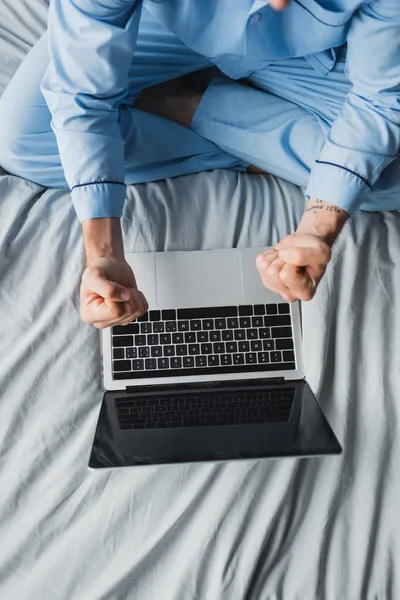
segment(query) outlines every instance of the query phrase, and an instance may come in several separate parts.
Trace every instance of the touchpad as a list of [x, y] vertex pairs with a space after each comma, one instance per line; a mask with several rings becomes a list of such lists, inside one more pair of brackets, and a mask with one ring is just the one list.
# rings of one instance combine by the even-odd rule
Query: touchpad
[[156, 255], [156, 280], [158, 305], [164, 307], [175, 307], [224, 306], [229, 306], [241, 304], [243, 296], [241, 270], [239, 253], [231, 250], [219, 251], [181, 252], [161, 253]]

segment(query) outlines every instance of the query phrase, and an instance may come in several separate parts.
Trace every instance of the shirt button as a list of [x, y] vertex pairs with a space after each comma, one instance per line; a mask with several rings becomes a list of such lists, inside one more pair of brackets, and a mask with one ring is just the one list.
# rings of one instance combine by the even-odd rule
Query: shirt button
[[250, 22], [251, 24], [255, 24], [259, 21], [260, 17], [260, 14], [256, 13], [258, 14], [255, 14], [251, 17]]

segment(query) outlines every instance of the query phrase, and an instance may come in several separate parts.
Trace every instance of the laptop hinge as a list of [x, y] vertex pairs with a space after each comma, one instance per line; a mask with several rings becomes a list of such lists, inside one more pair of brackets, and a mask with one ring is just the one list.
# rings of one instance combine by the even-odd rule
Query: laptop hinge
[[129, 394], [142, 391], [165, 391], [173, 388], [174, 390], [189, 389], [196, 387], [231, 387], [235, 384], [240, 385], [253, 386], [265, 384], [270, 385], [277, 385], [285, 383], [285, 377], [277, 377], [275, 378], [263, 378], [228, 381], [193, 382], [189, 383], [151, 385], [127, 386], [125, 392]]

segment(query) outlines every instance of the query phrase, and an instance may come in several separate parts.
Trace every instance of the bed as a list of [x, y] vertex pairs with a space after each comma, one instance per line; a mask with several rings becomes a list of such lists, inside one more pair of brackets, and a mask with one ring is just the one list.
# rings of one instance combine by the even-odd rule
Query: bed
[[[345, 227], [315, 300], [302, 304], [306, 375], [345, 450], [340, 457], [254, 461], [151, 467], [100, 472], [88, 471], [87, 463], [102, 396], [99, 332], [80, 321], [78, 297], [83, 255], [80, 228], [67, 191], [50, 190], [0, 171], [0, 599], [5, 600], [321, 600], [398, 600], [400, 589], [400, 213], [358, 213]], [[128, 188], [123, 224], [127, 252], [271, 245], [295, 228], [304, 208], [303, 191], [278, 179], [225, 171], [216, 171]], [[0, 0], [0, 95], [27, 51], [46, 28], [47, 0]]]

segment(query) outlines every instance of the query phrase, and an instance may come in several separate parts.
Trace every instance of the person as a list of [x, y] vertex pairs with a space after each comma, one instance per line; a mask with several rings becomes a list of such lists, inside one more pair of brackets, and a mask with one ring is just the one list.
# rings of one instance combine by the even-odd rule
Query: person
[[47, 31], [29, 53], [0, 100], [0, 164], [10, 172], [50, 187], [70, 187], [75, 210], [82, 224], [86, 261], [81, 287], [81, 313], [83, 320], [101, 328], [128, 323], [149, 308], [124, 257], [120, 223], [127, 185], [217, 168], [274, 174], [306, 187], [307, 206], [296, 232], [259, 256], [256, 264], [265, 285], [289, 301], [312, 299], [331, 257], [332, 247], [347, 219], [358, 210], [398, 210], [400, 206], [400, 164], [397, 156], [400, 143], [400, 3], [396, 0], [166, 0], [52, 0]]

